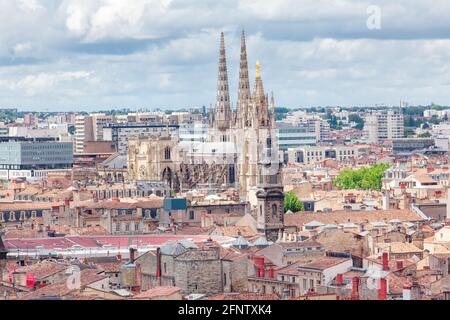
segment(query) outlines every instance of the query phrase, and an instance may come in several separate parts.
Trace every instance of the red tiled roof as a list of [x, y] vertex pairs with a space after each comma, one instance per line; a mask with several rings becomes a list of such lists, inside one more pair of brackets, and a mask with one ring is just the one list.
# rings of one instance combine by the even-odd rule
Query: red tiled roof
[[28, 266], [20, 267], [15, 270], [16, 273], [28, 273], [33, 275], [36, 280], [42, 279], [67, 269], [68, 267], [67, 265], [51, 261], [44, 260], [46, 261], [39, 262]]
[[146, 299], [155, 299], [155, 300], [162, 297], [169, 296], [181, 291], [181, 288], [176, 287], [172, 287], [162, 286], [160, 287], [156, 287], [148, 290], [137, 295], [132, 298], [135, 299], [141, 299], [139, 300]]
[[[79, 290], [77, 289], [73, 289], [68, 287], [66, 283], [67, 279], [65, 279], [60, 282], [47, 286], [25, 295], [20, 298], [20, 300], [27, 300], [38, 299], [46, 297], [62, 297], [66, 296], [71, 293]], [[90, 269], [85, 269], [80, 272], [80, 289], [82, 289], [90, 284], [107, 278], [107, 276], [98, 273], [98, 270]]]
[[350, 222], [355, 223], [364, 223], [368, 221], [371, 222], [398, 219], [401, 221], [422, 221], [423, 219], [414, 212], [410, 210], [391, 210], [387, 211], [360, 211], [356, 212], [338, 211], [327, 213], [301, 213], [289, 214], [285, 216], [285, 226], [296, 226], [301, 229], [303, 225], [313, 221], [317, 221], [325, 224], [344, 223]]
[[280, 296], [276, 294], [266, 294], [250, 293], [246, 293], [242, 292], [244, 293], [236, 293], [226, 294], [209, 297], [209, 300], [228, 300], [232, 301], [245, 300], [243, 301], [252, 300], [262, 300], [267, 301], [280, 300]]

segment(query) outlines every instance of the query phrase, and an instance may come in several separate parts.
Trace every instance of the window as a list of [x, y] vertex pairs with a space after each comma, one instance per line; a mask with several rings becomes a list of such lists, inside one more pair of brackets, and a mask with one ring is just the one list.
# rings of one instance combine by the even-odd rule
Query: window
[[303, 289], [306, 290], [307, 288], [307, 280], [305, 279], [303, 279]]
[[314, 280], [311, 279], [310, 282], [310, 289], [314, 289]]
[[120, 230], [120, 225], [118, 224], [116, 224], [115, 228], [116, 232], [119, 232]]
[[189, 218], [190, 220], [194, 220], [195, 218], [195, 214], [193, 210], [189, 211]]
[[165, 263], [164, 262], [163, 267], [164, 273], [167, 273], [167, 264]]
[[228, 285], [227, 284], [227, 276], [225, 272], [224, 274], [224, 286]]
[[125, 226], [125, 230], [126, 232], [130, 231], [130, 224], [126, 224]]
[[165, 160], [170, 160], [171, 158], [171, 151], [169, 147], [166, 147], [164, 152], [164, 156]]
[[135, 231], [139, 231], [140, 230], [140, 226], [139, 223], [135, 223]]
[[275, 217], [277, 216], [277, 206], [278, 205], [274, 204], [272, 206], [272, 216]]

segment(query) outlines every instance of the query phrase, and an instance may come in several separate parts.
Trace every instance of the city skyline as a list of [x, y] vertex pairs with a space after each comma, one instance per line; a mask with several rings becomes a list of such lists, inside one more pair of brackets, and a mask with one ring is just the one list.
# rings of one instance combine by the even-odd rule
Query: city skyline
[[[388, 1], [342, 1], [338, 2], [292, 1], [221, 1], [213, 3], [203, 1], [149, 0], [134, 1], [131, 6], [120, 1], [74, 1], [34, 0], [4, 1], [0, 2], [0, 16], [4, 22], [0, 30], [0, 106], [29, 111], [91, 111], [119, 108], [142, 108], [155, 109], [194, 108], [215, 103], [215, 76], [220, 32], [225, 31], [231, 92], [236, 92], [238, 82], [240, 34], [243, 28], [247, 34], [249, 61], [261, 60], [263, 78], [268, 88], [276, 93], [277, 104], [282, 107], [396, 105], [402, 100], [418, 105], [427, 105], [433, 102], [444, 105], [449, 104], [450, 65], [449, 61], [450, 36], [446, 15], [450, 10], [450, 5], [444, 1], [436, 1], [431, 8], [423, 1], [397, 1], [394, 5]], [[367, 24], [371, 16], [371, 6], [379, 6], [380, 28], [370, 29]], [[250, 63], [250, 80], [254, 80], [255, 66]], [[230, 96], [235, 107], [237, 97]], [[201, 16], [193, 19], [194, 13]]]

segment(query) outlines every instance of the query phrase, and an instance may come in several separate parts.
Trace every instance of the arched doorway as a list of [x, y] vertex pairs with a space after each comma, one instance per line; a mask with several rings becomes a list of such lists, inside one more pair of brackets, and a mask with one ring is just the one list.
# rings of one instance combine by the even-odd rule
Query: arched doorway
[[168, 168], [165, 168], [162, 174], [162, 180], [167, 183], [170, 188], [172, 188], [172, 186], [173, 174], [171, 169], [167, 167]]

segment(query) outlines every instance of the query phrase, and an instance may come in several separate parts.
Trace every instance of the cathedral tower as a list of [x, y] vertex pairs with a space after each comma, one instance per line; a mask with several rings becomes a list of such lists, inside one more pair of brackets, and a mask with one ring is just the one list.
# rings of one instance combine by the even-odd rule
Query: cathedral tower
[[226, 131], [230, 128], [232, 120], [232, 114], [230, 100], [228, 77], [226, 54], [225, 45], [224, 34], [222, 31], [221, 36], [220, 52], [219, 61], [218, 81], [217, 94], [217, 98], [215, 114], [214, 121], [214, 128], [220, 131], [221, 141], [226, 141]]
[[247, 120], [248, 108], [251, 97], [248, 66], [248, 61], [246, 45], [245, 31], [242, 31], [241, 42], [240, 68], [239, 75], [239, 84], [236, 115], [236, 128], [244, 128], [247, 124]]

